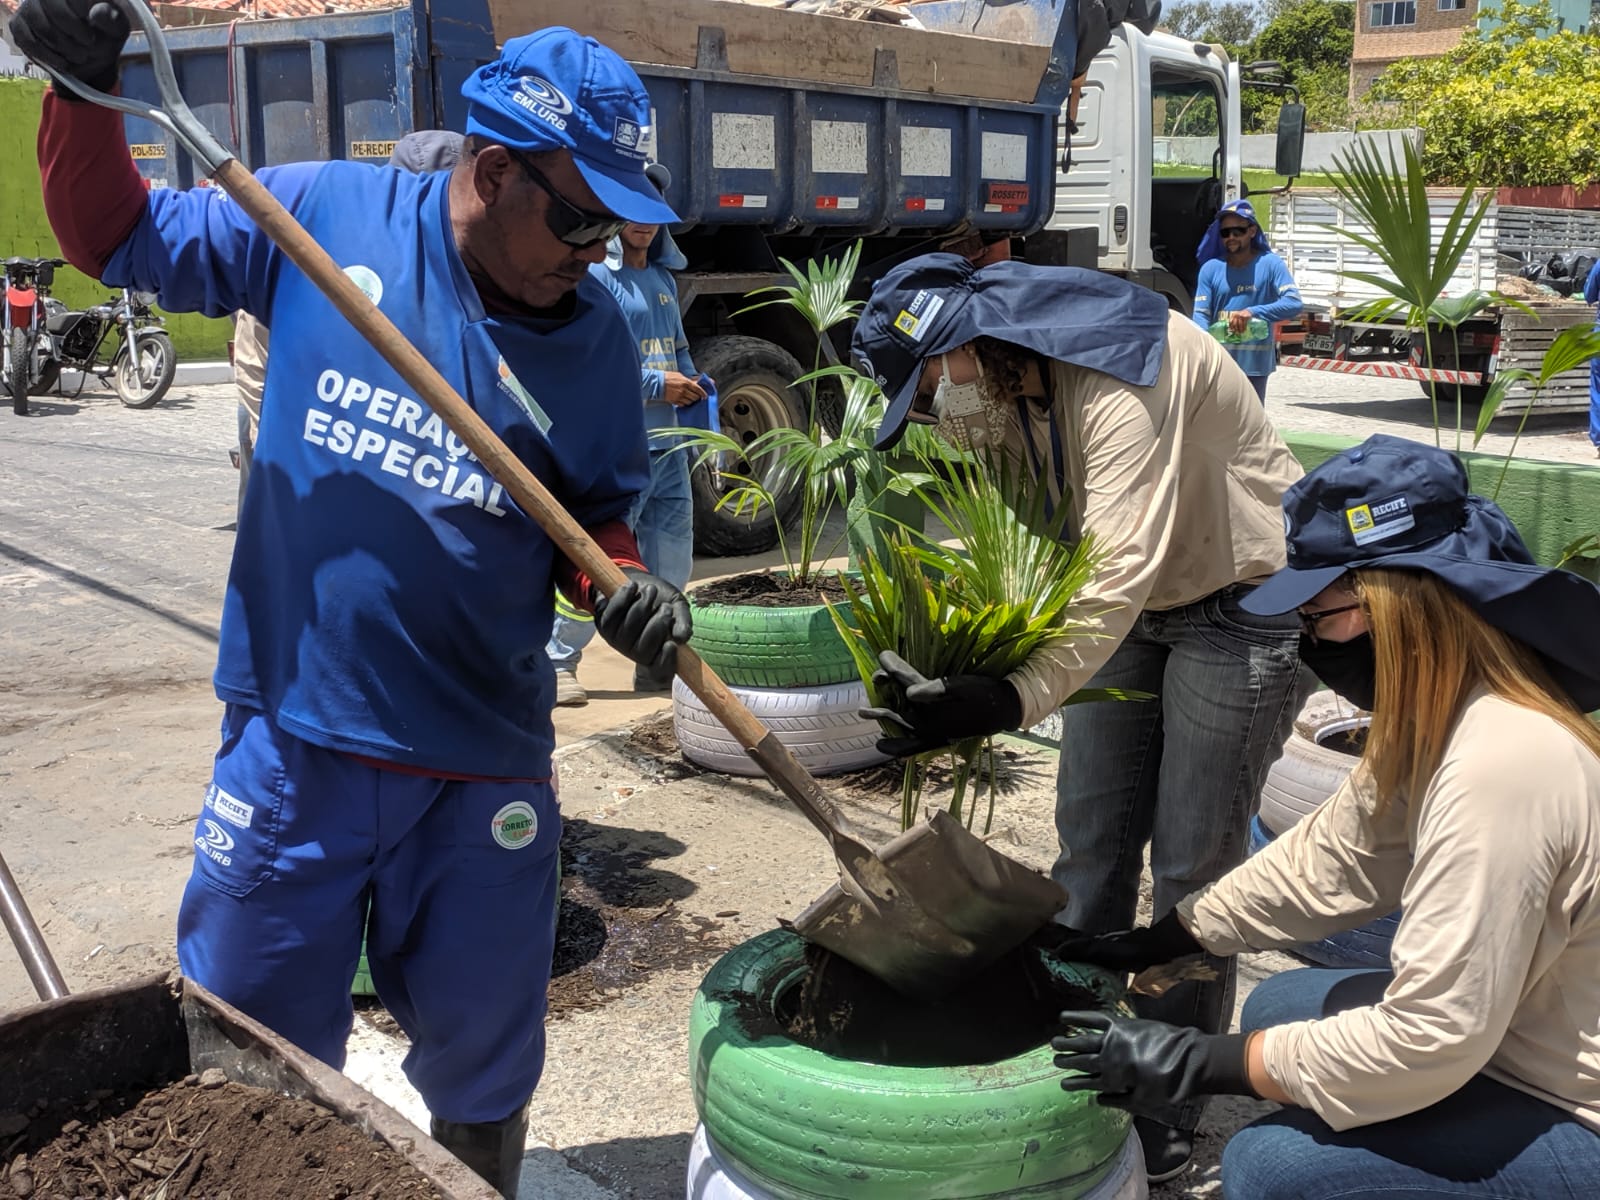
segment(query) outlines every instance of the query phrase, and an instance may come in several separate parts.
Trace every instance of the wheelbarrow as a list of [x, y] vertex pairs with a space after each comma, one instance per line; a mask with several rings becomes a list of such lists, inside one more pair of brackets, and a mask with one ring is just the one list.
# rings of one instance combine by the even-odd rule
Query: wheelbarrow
[[152, 1091], [213, 1067], [231, 1081], [313, 1101], [362, 1133], [396, 1152], [449, 1200], [498, 1200], [498, 1192], [388, 1105], [191, 980], [175, 975], [152, 975], [121, 984], [71, 995], [4, 859], [0, 857], [0, 915], [42, 1002], [0, 1017], [0, 1113], [27, 1113], [42, 1100], [48, 1105], [34, 1126], [52, 1117], [68, 1118], [95, 1094]]
[[[789, 926], [909, 995], [938, 995], [981, 973], [992, 961], [1019, 945], [1065, 905], [1065, 893], [1054, 882], [992, 848], [946, 815], [917, 826], [875, 851], [850, 832], [836, 805], [772, 732], [765, 728], [688, 646], [677, 652], [676, 672], [771, 779], [827, 839], [839, 865], [839, 882]], [[58, 82], [89, 101], [148, 120], [170, 133], [223, 189], [461, 440], [529, 517], [538, 523], [556, 546], [608, 597], [627, 582], [621, 571], [434, 367], [342, 271], [336, 262], [195, 116], [183, 99], [159, 23], [142, 0], [113, 0], [132, 25], [146, 36], [161, 105], [104, 94], [41, 63]]]

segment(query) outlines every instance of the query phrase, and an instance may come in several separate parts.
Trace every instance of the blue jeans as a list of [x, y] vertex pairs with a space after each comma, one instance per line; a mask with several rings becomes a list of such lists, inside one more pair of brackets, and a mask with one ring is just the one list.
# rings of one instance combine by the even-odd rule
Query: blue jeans
[[[1134, 925], [1145, 847], [1149, 845], [1154, 886], [1154, 918], [1158, 920], [1189, 894], [1227, 872], [1247, 856], [1247, 828], [1269, 766], [1281, 753], [1299, 701], [1299, 622], [1295, 615], [1260, 617], [1242, 611], [1238, 601], [1251, 589], [1237, 584], [1178, 610], [1146, 611], [1089, 685], [1152, 693], [1155, 700], [1088, 703], [1064, 708], [1056, 815], [1060, 854], [1051, 874], [1070, 896], [1061, 919], [1078, 930], [1102, 934]], [[1211, 957], [1216, 980], [1182, 983], [1159, 997], [1134, 997], [1140, 1016], [1219, 1033], [1230, 1020], [1235, 986], [1235, 960]], [[1204, 1101], [1192, 1101], [1175, 1111], [1177, 1127], [1192, 1130], [1200, 1119]]]
[[[681, 589], [687, 585], [693, 566], [693, 504], [690, 483], [689, 456], [684, 453], [651, 450], [651, 476], [646, 489], [636, 499], [626, 519], [635, 534], [643, 562], [649, 571]], [[595, 634], [592, 616], [579, 612], [558, 595], [555, 622], [546, 652], [556, 669], [576, 672], [583, 652]]]
[[1589, 436], [1592, 443], [1600, 449], [1600, 357], [1590, 360], [1590, 386], [1591, 394], [1589, 418]]
[[1247, 377], [1254, 388], [1263, 404], [1265, 403], [1267, 390], [1270, 379], [1270, 375], [1251, 375]]
[[[1285, 1109], [1253, 1122], [1230, 1139], [1222, 1158], [1223, 1193], [1232, 1200], [1359, 1200], [1370, 1197], [1404, 1196], [1407, 1200], [1478, 1198], [1497, 1200], [1581, 1200], [1600, 1194], [1600, 1135], [1568, 1114], [1526, 1093], [1479, 1074], [1446, 1099], [1406, 1116], [1337, 1133], [1308, 1109]], [[1378, 1001], [1392, 977], [1388, 971], [1308, 968], [1286, 972], [1260, 983], [1245, 1004], [1240, 1027], [1246, 1032], [1291, 1021], [1315, 1019]]]
[[288, 735], [261, 712], [229, 705], [211, 782], [196, 825], [194, 863], [178, 917], [178, 956], [182, 972], [318, 1058], [340, 1069], [353, 1019], [350, 989], [365, 935], [369, 966], [377, 995], [412, 1040], [403, 1068], [435, 1117], [458, 1122], [496, 1121], [517, 1110], [533, 1092], [544, 1065], [546, 997], [553, 955], [561, 818], [551, 781], [452, 781], [386, 770]]

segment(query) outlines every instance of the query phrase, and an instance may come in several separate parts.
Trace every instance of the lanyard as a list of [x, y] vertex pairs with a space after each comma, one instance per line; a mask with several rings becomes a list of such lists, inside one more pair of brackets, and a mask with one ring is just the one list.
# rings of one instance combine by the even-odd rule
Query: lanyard
[[[1053, 403], [1049, 407], [1049, 423], [1051, 450], [1057, 495], [1064, 500], [1068, 493], [1063, 449], [1058, 422], [1057, 411]], [[1036, 478], [1043, 479], [1045, 468], [1032, 434], [1032, 426], [1025, 397], [1019, 396], [1015, 398], [1021, 429]], [[1047, 518], [1053, 517], [1055, 505], [1047, 492], [1045, 509]]]

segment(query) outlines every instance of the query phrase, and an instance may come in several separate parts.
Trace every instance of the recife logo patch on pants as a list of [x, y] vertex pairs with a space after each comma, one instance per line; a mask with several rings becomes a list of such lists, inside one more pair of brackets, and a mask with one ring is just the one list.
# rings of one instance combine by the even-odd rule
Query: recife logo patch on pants
[[521, 849], [529, 845], [535, 840], [538, 830], [538, 819], [532, 805], [525, 801], [516, 801], [502, 807], [491, 819], [491, 833], [496, 843], [502, 847], [511, 850]]

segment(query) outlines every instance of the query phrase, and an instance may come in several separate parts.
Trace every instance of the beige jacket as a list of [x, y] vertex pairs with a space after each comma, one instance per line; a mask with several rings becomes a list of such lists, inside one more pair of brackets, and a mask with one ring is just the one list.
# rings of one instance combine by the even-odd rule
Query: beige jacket
[[[1068, 617], [1087, 624], [1087, 634], [1037, 653], [1009, 678], [1023, 698], [1023, 727], [1036, 724], [1084, 685], [1109, 658], [1143, 609], [1167, 610], [1195, 602], [1233, 583], [1262, 579], [1285, 564], [1281, 495], [1304, 471], [1270, 423], [1252, 386], [1214, 339], [1176, 312], [1169, 319], [1168, 346], [1158, 380], [1151, 388], [1135, 388], [1100, 372], [1054, 362], [1049, 382], [1061, 441], [1073, 530], [1092, 535], [1102, 561]], [[1005, 441], [1005, 451], [1039, 475], [1056, 499], [1060, 495], [1052, 466], [1049, 414], [1030, 404], [1032, 454], [1014, 416]]]
[[256, 318], [241, 310], [236, 314], [233, 347], [233, 373], [240, 400], [249, 413], [252, 443], [259, 427], [269, 339], [267, 328]]
[[1292, 1098], [1339, 1130], [1406, 1115], [1443, 1099], [1480, 1072], [1561, 1108], [1600, 1132], [1600, 761], [1554, 720], [1485, 693], [1470, 699], [1452, 734], [1442, 764], [1417, 805], [1398, 799], [1379, 812], [1362, 770], [1326, 803], [1250, 860], [1178, 905], [1181, 917], [1207, 948], [1218, 954], [1294, 946], [1405, 907], [1391, 950], [1395, 978], [1379, 1004], [1265, 1031], [1266, 1071]]

